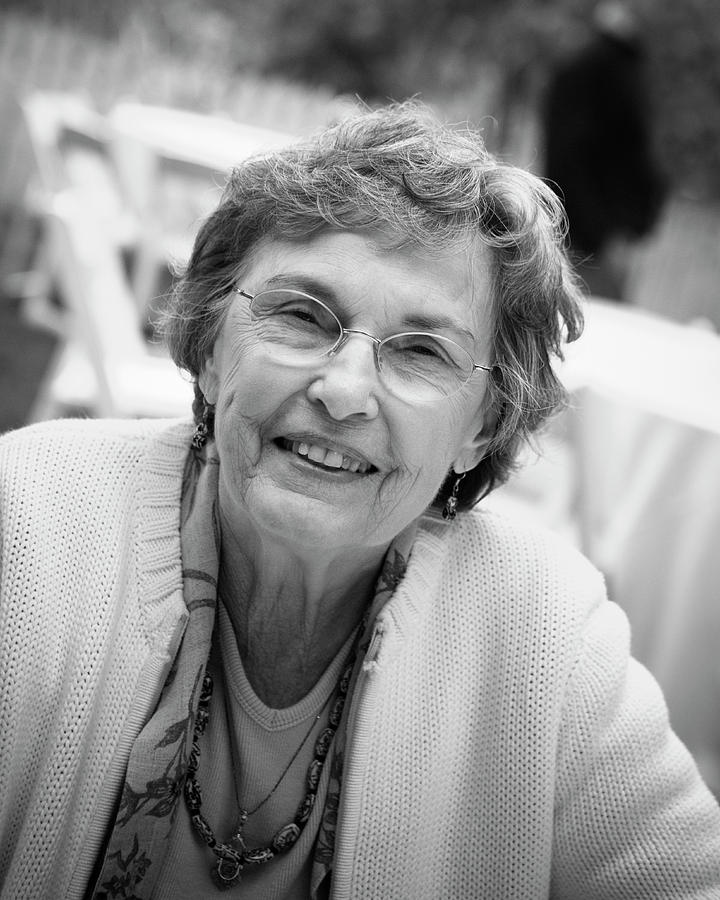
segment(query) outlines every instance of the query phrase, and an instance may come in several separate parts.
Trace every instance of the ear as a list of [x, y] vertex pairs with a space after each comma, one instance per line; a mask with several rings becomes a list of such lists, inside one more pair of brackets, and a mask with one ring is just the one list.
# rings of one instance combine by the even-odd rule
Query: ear
[[219, 394], [219, 380], [214, 351], [214, 349], [206, 359], [198, 375], [197, 382], [208, 404], [215, 405], [217, 402]]
[[459, 475], [474, 468], [486, 455], [488, 446], [494, 436], [497, 425], [497, 418], [492, 410], [484, 411], [480, 430], [470, 436], [460, 450], [453, 463], [453, 471]]

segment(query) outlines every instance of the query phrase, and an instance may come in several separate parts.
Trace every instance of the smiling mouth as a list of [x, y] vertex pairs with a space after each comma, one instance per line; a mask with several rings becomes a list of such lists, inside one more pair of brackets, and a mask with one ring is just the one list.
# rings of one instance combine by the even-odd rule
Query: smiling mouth
[[321, 468], [332, 470], [343, 470], [362, 475], [377, 471], [373, 465], [366, 461], [317, 444], [312, 444], [304, 441], [290, 440], [280, 438], [275, 441], [277, 446], [296, 455]]

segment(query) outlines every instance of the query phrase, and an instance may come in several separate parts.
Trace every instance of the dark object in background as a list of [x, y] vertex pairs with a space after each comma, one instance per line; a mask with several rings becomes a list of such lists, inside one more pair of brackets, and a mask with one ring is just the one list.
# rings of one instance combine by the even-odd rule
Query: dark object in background
[[653, 154], [650, 103], [645, 82], [645, 56], [640, 32], [624, 6], [613, 2], [599, 4], [594, 13], [595, 32], [591, 41], [570, 58], [560, 64], [550, 79], [542, 112], [542, 123], [545, 140], [545, 174], [564, 201], [569, 223], [570, 249], [592, 292], [619, 299], [630, 247], [651, 231], [659, 216], [668, 190]]

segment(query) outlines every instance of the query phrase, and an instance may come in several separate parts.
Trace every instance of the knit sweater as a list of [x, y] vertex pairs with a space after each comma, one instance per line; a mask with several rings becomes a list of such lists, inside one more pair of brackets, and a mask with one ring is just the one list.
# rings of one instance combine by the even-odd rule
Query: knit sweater
[[[582, 556], [555, 537], [485, 511], [460, 516], [452, 525], [422, 521], [404, 579], [381, 613], [352, 700], [334, 866], [332, 898], [486, 898], [490, 900], [720, 898], [720, 810], [700, 779], [692, 759], [671, 731], [659, 689], [648, 673], [630, 658], [626, 618], [606, 597], [600, 575]], [[24, 428], [0, 439], [0, 873], [3, 899], [83, 898], [113, 815], [131, 743], [153, 709], [185, 627], [178, 521], [182, 473], [192, 425], [166, 422], [66, 421]]]

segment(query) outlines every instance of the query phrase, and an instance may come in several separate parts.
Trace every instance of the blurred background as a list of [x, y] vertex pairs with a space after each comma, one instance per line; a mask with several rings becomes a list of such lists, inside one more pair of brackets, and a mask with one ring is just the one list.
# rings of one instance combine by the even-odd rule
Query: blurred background
[[587, 288], [587, 330], [561, 368], [573, 402], [545, 431], [517, 477], [488, 501], [515, 514], [531, 516], [565, 533], [604, 570], [611, 596], [625, 608], [633, 627], [634, 652], [655, 674], [665, 691], [673, 724], [692, 751], [712, 788], [720, 795], [720, 557], [715, 550], [720, 524], [720, 22], [716, 0], [631, 0], [599, 4], [594, 0], [204, 0], [0, 0], [0, 431], [57, 415], [182, 415], [189, 409], [190, 388], [155, 340], [154, 317], [179, 265], [187, 258], [198, 224], [216, 202], [228, 167], [248, 153], [277, 146], [339, 119], [358, 106], [419, 95], [449, 121], [479, 126], [491, 151], [554, 182], [569, 214], [569, 249]]

